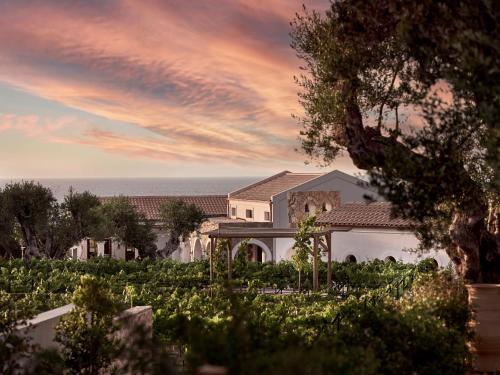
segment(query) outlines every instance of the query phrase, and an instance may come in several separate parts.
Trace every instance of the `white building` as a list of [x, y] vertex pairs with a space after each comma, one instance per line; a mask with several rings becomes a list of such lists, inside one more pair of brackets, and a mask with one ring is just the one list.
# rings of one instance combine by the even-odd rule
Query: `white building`
[[[440, 266], [448, 265], [450, 260], [444, 251], [433, 251], [424, 254], [411, 251], [417, 248], [419, 243], [408, 221], [391, 218], [391, 207], [367, 182], [334, 169], [334, 171], [322, 174], [304, 174], [285, 171], [231, 193], [228, 197], [229, 216], [233, 219], [238, 219], [250, 222], [272, 222], [273, 228], [287, 228], [294, 227], [306, 216], [317, 213], [319, 225], [342, 227], [342, 232], [334, 233], [332, 239], [333, 259], [339, 261], [366, 261], [376, 259], [386, 259], [407, 262], [415, 262], [428, 257], [435, 259]], [[254, 238], [249, 241], [261, 253], [265, 253], [268, 261], [270, 256], [273, 261], [290, 260], [293, 253], [293, 239], [282, 238], [274, 239], [271, 244], [263, 239]], [[367, 201], [377, 202], [372, 204], [360, 203]], [[234, 248], [238, 247], [239, 243], [234, 243]]]
[[[319, 214], [317, 218], [317, 224], [322, 226], [335, 228], [339, 230], [332, 232], [332, 259], [338, 261], [361, 262], [377, 259], [388, 261], [400, 261], [410, 263], [418, 262], [426, 258], [433, 258], [440, 267], [446, 267], [451, 262], [445, 251], [416, 252], [419, 242], [412, 229], [412, 221], [391, 216], [391, 204], [387, 202], [379, 202], [369, 203], [359, 202], [345, 204], [338, 208]], [[293, 239], [280, 239], [280, 246], [277, 250], [276, 260], [289, 259], [293, 253]], [[326, 261], [326, 255], [322, 258]]]
[[[188, 204], [194, 204], [201, 209], [208, 219], [214, 218], [225, 217], [227, 212], [227, 196], [223, 195], [202, 195], [200, 196], [130, 196], [126, 197], [129, 201], [153, 226], [153, 230], [157, 236], [156, 245], [158, 249], [164, 248], [166, 243], [169, 238], [169, 234], [161, 227], [160, 209], [161, 205], [172, 199], [179, 199]], [[139, 255], [137, 249], [129, 247], [119, 241], [110, 239], [103, 241], [95, 241], [92, 239], [88, 238], [81, 241], [79, 245], [70, 249], [69, 254], [72, 259], [85, 260], [95, 256], [111, 257], [116, 259], [129, 260], [137, 258]], [[186, 262], [195, 259], [201, 259], [202, 254], [205, 250], [201, 244], [199, 234], [193, 233], [191, 237], [185, 242], [181, 244], [180, 248], [171, 255], [172, 258], [178, 260]], [[110, 197], [100, 197], [101, 202], [105, 203]]]
[[[390, 206], [367, 182], [337, 170], [322, 174], [296, 173], [285, 171], [225, 195], [183, 196], [128, 197], [130, 203], [152, 223], [157, 236], [157, 248], [162, 249], [168, 239], [168, 234], [160, 226], [160, 206], [170, 199], [176, 198], [197, 205], [209, 219], [202, 226], [199, 232], [194, 232], [171, 257], [183, 262], [201, 259], [209, 253], [210, 245], [207, 233], [217, 229], [237, 227], [254, 228], [293, 228], [305, 217], [313, 214], [318, 215], [318, 225], [342, 228], [342, 232], [334, 232], [332, 236], [333, 259], [339, 261], [366, 261], [376, 259], [387, 259], [414, 263], [425, 257], [434, 258], [441, 267], [449, 263], [449, 257], [443, 252], [433, 252], [422, 255], [407, 250], [418, 248], [418, 240], [412, 231], [410, 223], [401, 219], [393, 219], [390, 215]], [[290, 260], [293, 253], [293, 239], [285, 238], [272, 239], [268, 238], [240, 238], [232, 242], [234, 255], [243, 240], [249, 240], [247, 249], [250, 259], [257, 261], [273, 261]], [[137, 251], [115, 241], [106, 241], [97, 243], [89, 239], [72, 249], [71, 254], [74, 258], [83, 259], [96, 255], [109, 256], [120, 259], [131, 259], [137, 257]], [[376, 202], [371, 204], [361, 203], [367, 201]]]

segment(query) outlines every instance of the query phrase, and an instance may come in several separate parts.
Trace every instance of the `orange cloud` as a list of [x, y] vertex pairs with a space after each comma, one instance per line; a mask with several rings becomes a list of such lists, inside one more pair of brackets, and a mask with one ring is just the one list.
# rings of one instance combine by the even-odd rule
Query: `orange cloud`
[[[302, 156], [292, 151], [296, 145], [299, 127], [289, 115], [299, 112], [293, 75], [297, 73], [299, 64], [288, 44], [288, 22], [301, 7], [301, 3], [284, 0], [270, 2], [254, 0], [243, 4], [228, 0], [199, 2], [135, 1], [61, 3], [56, 1], [28, 4], [4, 3], [0, 9], [0, 24], [0, 80], [40, 97], [116, 121], [134, 125], [151, 132], [151, 138], [138, 138], [130, 134], [108, 131], [93, 123], [93, 130], [71, 137], [58, 135], [57, 141], [81, 143], [116, 153], [130, 154], [157, 159], [222, 160], [232, 159], [236, 162], [259, 163], [269, 161], [303, 160]], [[26, 123], [26, 133], [39, 131], [40, 126]]]

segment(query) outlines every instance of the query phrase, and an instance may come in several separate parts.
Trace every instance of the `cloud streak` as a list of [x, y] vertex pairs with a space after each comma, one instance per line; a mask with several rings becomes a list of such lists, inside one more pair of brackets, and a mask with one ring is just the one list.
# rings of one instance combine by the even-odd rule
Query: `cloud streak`
[[[108, 152], [167, 161], [200, 161], [204, 160], [259, 164], [304, 159], [292, 150], [297, 142], [298, 126], [289, 114], [300, 112], [292, 76], [297, 73], [299, 64], [288, 44], [288, 23], [302, 3], [284, 0], [269, 2], [257, 1], [238, 2], [230, 0], [190, 2], [166, 1], [117, 1], [60, 3], [55, 1], [41, 2], [5, 2], [0, 5], [0, 80], [12, 86], [49, 100], [121, 123], [132, 124], [149, 135], [137, 136], [121, 131], [105, 129], [96, 124], [81, 127], [81, 133], [55, 134], [62, 127], [73, 126], [63, 122], [46, 131], [54, 134], [53, 141], [80, 144], [98, 148]], [[31, 123], [25, 132], [32, 135], [39, 128]], [[7, 118], [1, 118], [0, 130], [6, 130]], [[326, 6], [322, 0], [313, 6]]]

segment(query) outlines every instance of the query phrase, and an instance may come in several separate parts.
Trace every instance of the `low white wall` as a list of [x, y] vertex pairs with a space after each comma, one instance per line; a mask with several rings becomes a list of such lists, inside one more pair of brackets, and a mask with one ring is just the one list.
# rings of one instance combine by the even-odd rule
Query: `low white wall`
[[[56, 331], [54, 331], [61, 318], [70, 312], [74, 306], [72, 303], [59, 308], [47, 311], [40, 314], [29, 320], [24, 324], [17, 327], [17, 331], [19, 335], [30, 338], [30, 343], [38, 346], [43, 349], [52, 348], [58, 348], [59, 344], [54, 341]], [[126, 338], [137, 326], [142, 326], [147, 334], [151, 337], [152, 333], [152, 306], [136, 306], [124, 311], [114, 319], [120, 323], [120, 330], [115, 334], [120, 338]]]
[[[423, 254], [418, 254], [406, 250], [417, 248], [419, 241], [412, 232], [404, 231], [377, 229], [354, 229], [348, 232], [334, 232], [332, 235], [332, 259], [336, 261], [344, 261], [348, 255], [354, 255], [358, 262], [367, 261], [377, 259], [384, 260], [387, 256], [392, 256], [398, 261], [409, 263], [414, 263], [426, 258], [434, 258], [440, 267], [446, 267], [450, 263], [450, 259], [444, 251], [430, 251]], [[292, 248], [294, 243], [294, 239], [276, 239], [276, 261], [289, 260], [294, 252]], [[326, 260], [326, 256], [323, 256], [323, 260]]]
[[70, 312], [74, 305], [72, 303], [64, 306], [38, 314], [34, 318], [29, 320], [24, 324], [17, 327], [18, 335], [30, 338], [30, 344], [39, 345], [42, 349], [54, 348], [58, 348], [59, 344], [54, 341], [55, 335], [55, 329], [61, 318], [62, 317]]

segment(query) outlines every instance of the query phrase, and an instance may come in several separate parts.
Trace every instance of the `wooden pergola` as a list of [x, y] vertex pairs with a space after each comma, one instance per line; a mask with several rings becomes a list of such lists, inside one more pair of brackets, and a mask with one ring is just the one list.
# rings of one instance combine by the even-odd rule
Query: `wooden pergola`
[[[212, 284], [213, 278], [213, 274], [214, 250], [219, 239], [227, 239], [227, 257], [228, 281], [232, 280], [232, 243], [233, 239], [249, 239], [253, 238], [257, 239], [266, 238], [294, 238], [298, 230], [297, 228], [256, 228], [234, 227], [227, 227], [208, 232], [211, 246], [209, 254], [210, 262], [210, 281]], [[328, 287], [332, 287], [332, 246], [331, 241], [333, 232], [338, 231], [346, 232], [351, 228], [319, 228], [310, 234], [313, 241], [313, 290], [317, 291], [319, 287], [318, 260], [318, 251], [320, 247], [327, 253], [327, 283]]]

